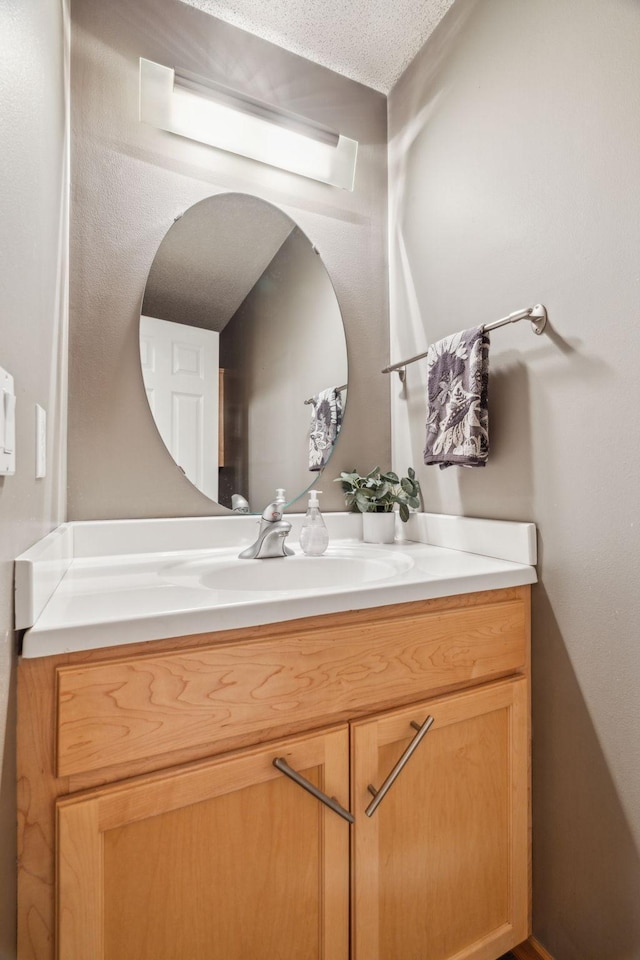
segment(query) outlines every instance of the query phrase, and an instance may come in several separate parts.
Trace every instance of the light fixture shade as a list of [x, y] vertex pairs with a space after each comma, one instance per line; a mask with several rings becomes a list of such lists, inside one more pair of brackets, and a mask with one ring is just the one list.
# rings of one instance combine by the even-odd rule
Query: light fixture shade
[[334, 133], [306, 119], [244, 96], [220, 85], [186, 73], [178, 74], [174, 69], [140, 58], [140, 120], [164, 130], [316, 180], [351, 191], [353, 191], [358, 142]]

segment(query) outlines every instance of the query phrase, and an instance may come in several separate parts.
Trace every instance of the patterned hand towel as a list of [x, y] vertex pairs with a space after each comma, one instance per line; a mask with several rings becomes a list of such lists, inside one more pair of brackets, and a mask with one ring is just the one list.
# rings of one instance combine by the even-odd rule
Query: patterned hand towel
[[311, 425], [309, 435], [309, 471], [319, 471], [324, 468], [332, 452], [334, 444], [341, 427], [343, 411], [342, 399], [340, 391], [333, 387], [322, 391], [312, 399]]
[[488, 367], [490, 337], [480, 326], [453, 335], [441, 340], [429, 347], [427, 357], [427, 402], [426, 443], [424, 453], [424, 464], [439, 464], [441, 469], [454, 465], [473, 467], [485, 467], [489, 451], [488, 422]]

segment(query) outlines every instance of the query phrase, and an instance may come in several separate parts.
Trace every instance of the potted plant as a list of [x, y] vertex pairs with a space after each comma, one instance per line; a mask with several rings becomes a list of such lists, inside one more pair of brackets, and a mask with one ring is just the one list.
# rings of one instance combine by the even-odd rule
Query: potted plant
[[401, 478], [392, 471], [382, 473], [378, 466], [365, 475], [361, 475], [354, 470], [350, 472], [342, 472], [336, 481], [341, 483], [345, 498], [346, 505], [349, 509], [363, 514], [363, 539], [367, 542], [393, 542], [395, 529], [395, 519], [394, 506], [398, 505], [400, 518], [405, 523], [408, 519], [411, 508], [420, 508], [420, 486], [412, 467], [408, 469], [406, 477]]

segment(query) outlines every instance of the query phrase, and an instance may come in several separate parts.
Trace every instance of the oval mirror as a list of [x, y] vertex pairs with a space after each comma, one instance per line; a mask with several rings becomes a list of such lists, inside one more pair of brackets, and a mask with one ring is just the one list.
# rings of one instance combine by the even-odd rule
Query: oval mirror
[[144, 293], [140, 323], [141, 366], [148, 400], [160, 437], [187, 478], [211, 499], [240, 512], [261, 512], [279, 487], [285, 487], [289, 502], [307, 490], [331, 455], [340, 427], [347, 382], [346, 342], [340, 309], [326, 267], [307, 237], [287, 215], [273, 205], [247, 194], [220, 194], [196, 203], [169, 228], [153, 261]]

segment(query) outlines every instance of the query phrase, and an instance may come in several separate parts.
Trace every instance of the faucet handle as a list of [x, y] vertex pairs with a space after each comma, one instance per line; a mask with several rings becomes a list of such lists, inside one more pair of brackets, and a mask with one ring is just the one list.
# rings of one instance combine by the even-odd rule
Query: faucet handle
[[286, 503], [285, 488], [277, 488], [275, 499], [268, 504], [265, 508], [262, 515], [262, 519], [270, 523], [276, 522], [282, 519], [283, 512], [283, 508]]

